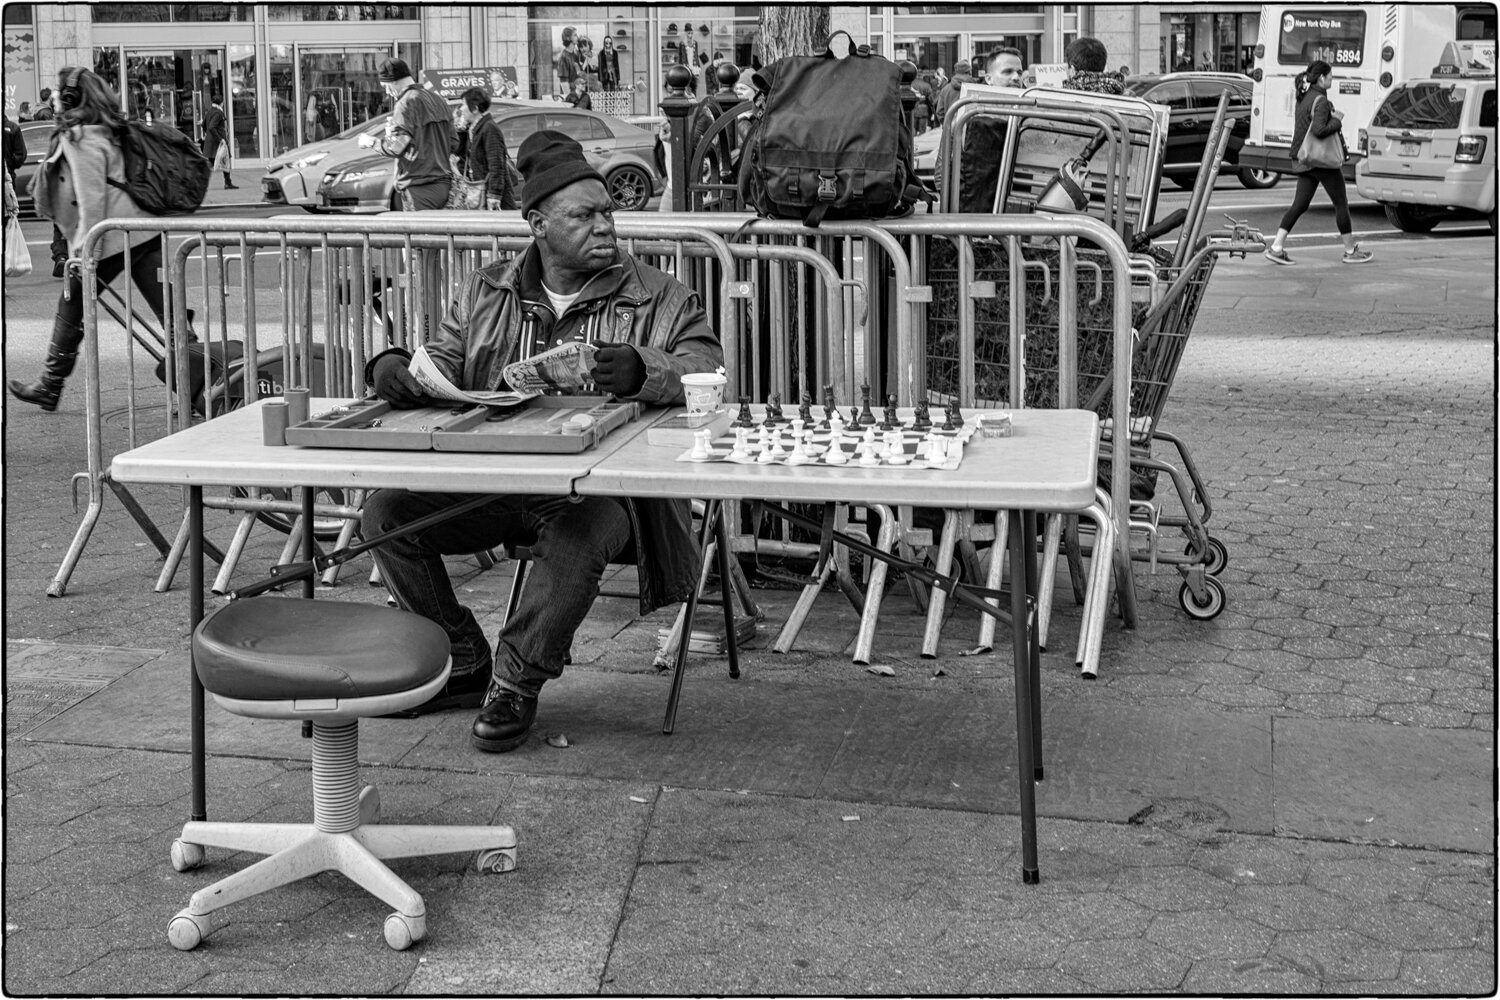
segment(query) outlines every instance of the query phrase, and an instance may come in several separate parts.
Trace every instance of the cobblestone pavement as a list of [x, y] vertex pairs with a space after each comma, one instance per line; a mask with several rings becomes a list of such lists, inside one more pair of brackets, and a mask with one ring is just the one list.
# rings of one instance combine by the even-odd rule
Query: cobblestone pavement
[[[1081, 683], [1071, 663], [1078, 616], [1063, 581], [1042, 672], [1049, 758], [1040, 835], [1044, 882], [1022, 887], [1014, 819], [1008, 765], [980, 761], [979, 703], [1009, 705], [1007, 658], [969, 655], [976, 623], [955, 614], [935, 661], [919, 658], [921, 622], [900, 586], [887, 597], [876, 658], [896, 675], [878, 678], [847, 661], [854, 616], [840, 595], [826, 594], [790, 655], [767, 651], [791, 594], [759, 591], [769, 617], [734, 686], [711, 659], [689, 685], [688, 726], [664, 749], [586, 720], [615, 691], [625, 711], [660, 702], [649, 655], [664, 615], [637, 621], [628, 600], [602, 600], [574, 643], [573, 688], [550, 700], [580, 747], [486, 758], [464, 752], [462, 712], [368, 745], [387, 802], [426, 822], [507, 822], [522, 832], [522, 867], [496, 884], [464, 870], [462, 857], [414, 862], [401, 870], [427, 895], [434, 935], [418, 950], [393, 954], [378, 943], [382, 905], [327, 874], [242, 907], [231, 928], [188, 956], [161, 941], [167, 919], [199, 885], [242, 862], [223, 858], [193, 876], [171, 872], [164, 851], [186, 813], [186, 756], [160, 732], [149, 701], [104, 701], [140, 678], [181, 673], [186, 643], [185, 576], [169, 594], [152, 593], [156, 555], [112, 495], [65, 599], [42, 596], [76, 525], [66, 478], [83, 466], [81, 401], [74, 392], [54, 416], [6, 407], [6, 990], [29, 993], [718, 992], [1488, 994], [1495, 990], [1494, 714], [1495, 424], [1493, 241], [1387, 243], [1359, 278], [1305, 250], [1291, 279], [1255, 260], [1221, 263], [1163, 417], [1189, 444], [1214, 506], [1209, 528], [1228, 548], [1226, 612], [1211, 622], [1192, 621], [1177, 607], [1178, 573], [1137, 563], [1140, 627], [1108, 626], [1098, 681]], [[227, 726], [209, 780], [237, 818], [302, 818], [307, 808], [305, 749]], [[455, 560], [464, 594], [494, 625], [510, 574]], [[7, 320], [6, 367], [33, 368], [45, 334]], [[276, 559], [282, 536], [258, 528], [236, 580], [251, 580]], [[1159, 770], [1155, 787], [1102, 779], [1138, 751]], [[170, 537], [176, 525], [174, 490], [135, 492]], [[839, 762], [866, 749], [871, 784], [828, 787]], [[345, 568], [339, 597], [376, 602], [362, 559]], [[1456, 831], [1454, 801], [1487, 816], [1489, 825]], [[1371, 790], [1370, 826], [1361, 833], [1357, 787]], [[935, 770], [929, 785], [907, 788], [894, 775]], [[1375, 812], [1407, 809], [1399, 833]], [[912, 742], [901, 727], [915, 718], [931, 728]], [[1227, 787], [1230, 772], [1272, 790]], [[1242, 745], [1261, 754], [1233, 773]], [[231, 521], [214, 518], [215, 538], [227, 542]], [[119, 714], [70, 716], [115, 703]], [[1320, 754], [1351, 766], [1316, 768]]]

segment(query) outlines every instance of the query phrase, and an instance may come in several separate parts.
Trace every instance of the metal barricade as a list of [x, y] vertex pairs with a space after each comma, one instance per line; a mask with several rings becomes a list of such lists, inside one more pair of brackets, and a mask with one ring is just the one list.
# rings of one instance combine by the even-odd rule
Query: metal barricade
[[[88, 506], [47, 593], [62, 597], [100, 515], [107, 484], [167, 559], [156, 589], [167, 589], [187, 536], [183, 529], [170, 546], [128, 490], [110, 480], [99, 362], [101, 305], [126, 325], [126, 448], [136, 446], [145, 421], [157, 408], [167, 416], [151, 432], [168, 433], [294, 384], [306, 386], [321, 395], [361, 395], [364, 361], [388, 345], [415, 346], [422, 330], [413, 322], [415, 295], [403, 278], [416, 270], [418, 253], [430, 255], [445, 292], [451, 293], [469, 269], [513, 255], [531, 241], [525, 221], [492, 213], [395, 213], [379, 217], [243, 219], [173, 218], [105, 220], [87, 234], [82, 255], [87, 470], [74, 476], [88, 483]], [[729, 283], [737, 262], [721, 236], [683, 224], [670, 233], [635, 225], [631, 216], [616, 221], [617, 233], [626, 249], [665, 264], [701, 293], [727, 351], [737, 353], [743, 309], [735, 307], [739, 288]], [[101, 303], [94, 249], [108, 232], [156, 232], [161, 239], [183, 240], [167, 259], [167, 321], [163, 331], [139, 316], [132, 290]], [[295, 540], [299, 506], [288, 497], [254, 495], [210, 498], [209, 506], [281, 519], [290, 546]], [[357, 498], [334, 497], [316, 509], [329, 538], [348, 533], [357, 514]], [[137, 346], [143, 346], [161, 366], [166, 385], [137, 377]], [[195, 325], [205, 334], [193, 350], [187, 323], [190, 289], [197, 292]], [[232, 565], [248, 528], [241, 526], [228, 555], [209, 545], [210, 557]], [[256, 263], [258, 253], [275, 257], [270, 268]], [[231, 343], [243, 350], [243, 360], [228, 356]]]

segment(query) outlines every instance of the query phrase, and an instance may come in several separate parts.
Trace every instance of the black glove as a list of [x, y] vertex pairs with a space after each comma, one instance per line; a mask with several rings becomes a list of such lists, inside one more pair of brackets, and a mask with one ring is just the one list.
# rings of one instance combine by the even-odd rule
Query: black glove
[[408, 369], [408, 360], [399, 354], [387, 354], [376, 361], [372, 372], [374, 389], [378, 398], [388, 402], [395, 408], [413, 408], [426, 405], [425, 395], [420, 385]]
[[623, 344], [610, 344], [598, 348], [594, 356], [595, 367], [590, 373], [597, 386], [602, 390], [621, 397], [633, 396], [640, 391], [646, 381], [646, 370], [644, 362], [634, 347]]

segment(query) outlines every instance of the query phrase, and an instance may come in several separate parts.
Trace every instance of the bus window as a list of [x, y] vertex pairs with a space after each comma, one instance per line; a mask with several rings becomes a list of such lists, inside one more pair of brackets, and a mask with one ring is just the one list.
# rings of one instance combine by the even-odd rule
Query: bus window
[[1468, 7], [1460, 6], [1457, 15], [1457, 40], [1496, 40], [1497, 21], [1495, 9], [1488, 7]]
[[1366, 16], [1362, 11], [1330, 9], [1288, 10], [1282, 14], [1279, 29], [1278, 60], [1283, 65], [1306, 65], [1320, 58], [1335, 67], [1355, 67], [1363, 63]]

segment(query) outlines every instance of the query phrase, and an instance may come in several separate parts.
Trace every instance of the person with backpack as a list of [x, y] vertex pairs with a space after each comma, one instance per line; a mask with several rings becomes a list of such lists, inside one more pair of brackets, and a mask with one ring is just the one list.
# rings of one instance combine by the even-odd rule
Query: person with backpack
[[1107, 71], [1108, 56], [1106, 47], [1096, 38], [1083, 36], [1069, 43], [1063, 54], [1069, 75], [1062, 86], [1066, 89], [1111, 95], [1124, 95], [1123, 77]]
[[[1263, 253], [1266, 258], [1277, 265], [1294, 265], [1294, 261], [1285, 250], [1285, 243], [1292, 229], [1309, 206], [1316, 190], [1321, 184], [1334, 205], [1336, 225], [1345, 248], [1342, 263], [1359, 264], [1373, 259], [1373, 253], [1360, 247], [1353, 234], [1345, 180], [1341, 166], [1314, 166], [1299, 158], [1294, 163], [1293, 172], [1297, 177], [1297, 186], [1292, 203], [1284, 214], [1272, 243]], [[1298, 95], [1291, 148], [1295, 157], [1308, 134], [1318, 138], [1335, 137], [1342, 148], [1341, 130], [1344, 114], [1335, 109], [1327, 95], [1332, 82], [1332, 67], [1325, 61], [1316, 59], [1296, 82]]]
[[467, 89], [461, 96], [468, 118], [465, 164], [470, 180], [484, 179], [486, 183], [486, 208], [490, 210], [513, 209], [518, 207], [515, 195], [511, 188], [507, 148], [499, 127], [489, 113], [491, 102], [489, 94], [480, 87]]
[[[52, 220], [67, 238], [69, 256], [81, 257], [83, 238], [96, 223], [107, 218], [150, 218], [126, 189], [125, 157], [118, 137], [125, 124], [118, 97], [108, 83], [90, 70], [66, 66], [59, 72], [59, 86], [53, 92], [56, 125], [46, 154], [33, 179], [30, 191], [38, 213]], [[74, 369], [83, 336], [83, 285], [77, 271], [67, 276], [65, 290], [59, 299], [51, 338], [40, 379], [32, 383], [11, 379], [7, 385], [13, 397], [51, 412], [57, 409], [63, 385]], [[155, 232], [116, 232], [95, 244], [97, 281], [106, 285], [125, 271], [128, 241], [130, 275], [140, 295], [160, 322], [165, 318], [161, 241]]]

